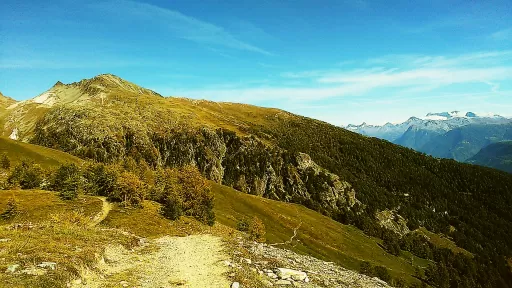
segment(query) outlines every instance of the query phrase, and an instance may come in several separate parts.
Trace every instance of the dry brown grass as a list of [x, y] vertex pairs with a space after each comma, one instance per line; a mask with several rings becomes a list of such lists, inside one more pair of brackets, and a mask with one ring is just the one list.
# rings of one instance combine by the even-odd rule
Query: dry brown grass
[[[117, 243], [129, 247], [134, 243], [133, 238], [115, 230], [109, 230], [105, 231], [88, 225], [91, 220], [90, 216], [99, 211], [96, 202], [89, 199], [83, 198], [76, 203], [66, 202], [64, 206], [53, 201], [51, 192], [39, 191], [15, 191], [22, 192], [16, 195], [22, 210], [26, 212], [22, 216], [0, 226], [0, 239], [8, 239], [0, 242], [0, 268], [4, 271], [10, 265], [16, 264], [20, 265], [15, 273], [0, 273], [0, 287], [65, 287], [70, 280], [78, 277], [81, 269], [93, 267], [101, 256], [106, 245]], [[35, 276], [19, 272], [25, 269], [32, 269], [41, 262], [56, 262], [56, 270], [44, 269], [38, 269], [44, 274]], [[37, 201], [28, 193], [39, 194], [41, 201]], [[32, 224], [19, 225], [21, 219]], [[28, 203], [34, 204], [32, 208]], [[77, 206], [83, 208], [76, 210]]]
[[27, 222], [39, 223], [50, 220], [52, 215], [61, 212], [80, 211], [86, 217], [92, 219], [101, 210], [102, 204], [101, 200], [90, 196], [79, 196], [76, 200], [68, 201], [61, 200], [58, 196], [56, 192], [43, 191], [39, 190], [4, 190], [0, 192], [0, 213], [4, 211], [8, 201], [11, 197], [15, 198], [18, 205], [19, 215], [13, 219], [6, 221], [0, 220], [0, 224]]
[[175, 236], [183, 236], [202, 233], [209, 231], [209, 227], [190, 217], [182, 217], [176, 221], [171, 221], [163, 217], [160, 213], [160, 209], [161, 205], [152, 201], [144, 201], [142, 208], [133, 208], [125, 207], [119, 204], [114, 204], [112, 209], [106, 218], [101, 224], [103, 226], [120, 229], [142, 237], [155, 238], [166, 235]]

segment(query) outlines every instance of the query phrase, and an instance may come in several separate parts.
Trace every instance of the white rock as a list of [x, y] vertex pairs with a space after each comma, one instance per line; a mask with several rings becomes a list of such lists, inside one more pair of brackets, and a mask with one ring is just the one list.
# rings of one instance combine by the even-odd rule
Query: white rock
[[290, 281], [281, 279], [281, 280], [276, 281], [275, 284], [278, 285], [292, 285], [292, 282]]
[[6, 273], [14, 273], [16, 270], [20, 265], [18, 264], [12, 264], [14, 265], [9, 265], [6, 270]]
[[54, 262], [43, 262], [37, 265], [37, 266], [41, 268], [48, 268], [52, 270], [55, 270], [56, 269], [56, 265], [58, 265]]
[[265, 274], [270, 278], [275, 279], [279, 278], [278, 277], [278, 276], [272, 272], [269, 272]]
[[296, 281], [303, 281], [307, 278], [307, 274], [304, 272], [296, 270], [284, 268], [277, 268], [276, 271], [277, 276], [281, 279], [290, 279], [290, 278]]
[[240, 286], [241, 285], [237, 282], [233, 282], [231, 285], [231, 288], [239, 288]]
[[247, 258], [242, 258], [242, 262], [243, 261], [248, 264], [252, 264], [252, 260]]

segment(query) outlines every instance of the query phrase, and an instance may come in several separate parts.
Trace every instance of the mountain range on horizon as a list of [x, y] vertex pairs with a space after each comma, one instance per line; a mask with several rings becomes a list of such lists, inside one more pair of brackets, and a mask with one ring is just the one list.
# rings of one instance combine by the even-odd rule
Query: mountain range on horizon
[[512, 140], [512, 119], [495, 114], [480, 115], [470, 112], [451, 111], [453, 112], [444, 112], [428, 113], [423, 118], [411, 117], [406, 122], [395, 124], [387, 123], [381, 126], [377, 125], [368, 125], [364, 123], [360, 125], [347, 125], [346, 129], [366, 136], [375, 137], [437, 157], [452, 159], [462, 162], [468, 161], [469, 163], [482, 165], [501, 169], [506, 171], [510, 170], [511, 163], [501, 163], [498, 168], [492, 164], [497, 162], [488, 158], [484, 160], [482, 155], [489, 155], [493, 153], [483, 152], [475, 159], [469, 160], [474, 156], [489, 145], [503, 141]]

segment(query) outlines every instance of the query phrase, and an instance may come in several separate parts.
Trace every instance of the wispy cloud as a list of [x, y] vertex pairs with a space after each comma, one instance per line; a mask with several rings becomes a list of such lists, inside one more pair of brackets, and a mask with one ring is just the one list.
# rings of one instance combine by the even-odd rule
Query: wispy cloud
[[[206, 98], [227, 101], [258, 103], [269, 101], [313, 102], [328, 99], [350, 96], [367, 96], [374, 92], [378, 93], [384, 89], [393, 95], [414, 94], [419, 94], [442, 89], [449, 86], [462, 85], [486, 84], [482, 87], [489, 87], [485, 93], [496, 93], [499, 89], [501, 81], [512, 81], [512, 51], [489, 51], [451, 56], [427, 55], [393, 55], [381, 57], [378, 61], [371, 59], [360, 62], [367, 66], [371, 62], [380, 66], [339, 70], [332, 69], [290, 72], [280, 74], [283, 79], [282, 85], [265, 86], [230, 89], [209, 89], [189, 91], [181, 91], [182, 95], [197, 98]], [[308, 85], [297, 87], [285, 85], [287, 79], [308, 80]]]
[[500, 30], [495, 32], [490, 35], [490, 38], [497, 41], [512, 40], [512, 26], [511, 28], [505, 29]]
[[247, 51], [267, 55], [273, 55], [273, 53], [249, 43], [238, 39], [222, 27], [216, 25], [184, 14], [178, 11], [164, 8], [146, 3], [137, 2], [128, 0], [113, 0], [93, 5], [104, 10], [108, 13], [122, 14], [122, 16], [133, 21], [141, 20], [150, 23], [158, 23], [161, 27], [165, 27], [166, 30], [177, 37], [201, 44], [222, 46], [228, 48]]

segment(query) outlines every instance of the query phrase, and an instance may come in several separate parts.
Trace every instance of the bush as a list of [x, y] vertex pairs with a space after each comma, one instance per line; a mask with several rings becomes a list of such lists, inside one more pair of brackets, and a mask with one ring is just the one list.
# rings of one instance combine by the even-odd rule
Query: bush
[[19, 212], [18, 208], [18, 204], [14, 197], [10, 197], [7, 203], [7, 207], [6, 208], [2, 214], [0, 214], [0, 218], [1, 218], [4, 220], [9, 220], [14, 218]]
[[126, 206], [132, 206], [137, 207], [141, 205], [145, 198], [145, 189], [144, 184], [137, 176], [130, 172], [122, 172], [117, 179], [116, 183], [116, 187], [112, 194], [109, 195], [109, 200], [122, 202]]
[[181, 209], [182, 205], [179, 201], [179, 198], [177, 197], [168, 196], [164, 202], [164, 203], [161, 209], [161, 212], [163, 216], [171, 220], [178, 220], [183, 214], [182, 207]]
[[113, 194], [116, 188], [117, 178], [119, 173], [115, 166], [106, 166], [100, 163], [101, 164], [92, 164], [87, 167], [84, 172], [83, 175], [86, 181], [85, 189], [88, 194], [109, 197], [109, 195]]
[[59, 193], [60, 198], [64, 200], [71, 200], [76, 199], [78, 195], [81, 188], [81, 173], [79, 167], [74, 164], [62, 164], [57, 170], [52, 177], [51, 188]]
[[21, 161], [23, 162], [16, 166], [9, 176], [7, 180], [8, 184], [12, 187], [19, 187], [22, 189], [32, 189], [39, 188], [43, 182], [43, 170], [39, 165], [30, 163], [26, 161]]
[[365, 261], [361, 263], [359, 272], [362, 274], [373, 277], [375, 275], [373, 267], [370, 262], [366, 261]]
[[237, 230], [243, 232], [248, 232], [249, 230], [249, 226], [250, 224], [248, 219], [246, 218], [243, 219], [238, 221], [237, 224]]
[[391, 276], [386, 268], [382, 266], [377, 266], [375, 267], [374, 268], [375, 276], [386, 282], [388, 282], [391, 280]]
[[252, 219], [249, 226], [249, 236], [251, 240], [259, 242], [265, 242], [265, 238], [264, 237], [266, 232], [265, 231], [265, 227], [263, 223], [259, 218], [255, 216]]
[[214, 197], [209, 184], [196, 167], [191, 165], [178, 169], [168, 169], [160, 170], [157, 174], [154, 186], [151, 192], [152, 199], [163, 204], [162, 210], [162, 214], [166, 217], [172, 220], [178, 219], [181, 215], [185, 215], [194, 217], [203, 223], [213, 225], [215, 221], [215, 215], [213, 211]]
[[10, 159], [9, 158], [6, 153], [3, 153], [0, 159], [0, 166], [1, 168], [6, 170], [10, 169], [11, 165]]

